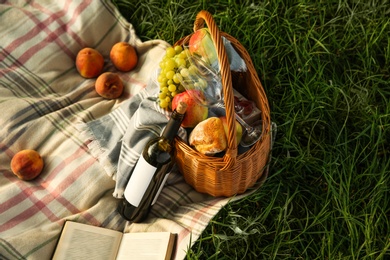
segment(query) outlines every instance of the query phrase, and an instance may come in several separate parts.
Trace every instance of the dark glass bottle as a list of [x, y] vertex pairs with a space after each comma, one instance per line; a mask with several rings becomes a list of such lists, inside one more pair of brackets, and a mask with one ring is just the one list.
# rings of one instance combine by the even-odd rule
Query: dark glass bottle
[[121, 215], [127, 220], [135, 223], [143, 221], [147, 216], [151, 207], [156, 201], [174, 164], [174, 150], [172, 146], [173, 141], [181, 125], [187, 107], [187, 103], [180, 103], [176, 109], [172, 112], [171, 117], [160, 137], [155, 138], [149, 141], [145, 147], [131, 175], [128, 183], [124, 192], [124, 200], [120, 204], [118, 210]]

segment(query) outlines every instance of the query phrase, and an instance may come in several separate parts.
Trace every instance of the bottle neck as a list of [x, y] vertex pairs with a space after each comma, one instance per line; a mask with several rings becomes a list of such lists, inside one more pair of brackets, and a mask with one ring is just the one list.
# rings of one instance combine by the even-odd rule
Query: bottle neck
[[184, 114], [177, 113], [176, 110], [172, 112], [171, 117], [163, 131], [162, 135], [160, 136], [168, 140], [169, 143], [172, 143], [175, 137], [176, 136], [181, 124], [184, 117]]

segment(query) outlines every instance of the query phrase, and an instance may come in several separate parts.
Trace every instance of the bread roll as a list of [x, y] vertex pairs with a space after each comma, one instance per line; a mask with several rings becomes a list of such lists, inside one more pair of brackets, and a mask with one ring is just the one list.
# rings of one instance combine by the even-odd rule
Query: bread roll
[[189, 144], [195, 149], [201, 153], [207, 155], [213, 155], [220, 152], [224, 151], [227, 147], [227, 140], [224, 129], [223, 123], [221, 119], [217, 117], [210, 117], [196, 125], [190, 134], [189, 139]]

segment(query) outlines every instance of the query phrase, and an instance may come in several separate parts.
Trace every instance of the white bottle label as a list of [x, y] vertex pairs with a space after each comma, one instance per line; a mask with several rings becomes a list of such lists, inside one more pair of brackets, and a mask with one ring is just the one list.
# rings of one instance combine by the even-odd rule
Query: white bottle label
[[141, 153], [141, 155], [135, 167], [128, 183], [124, 192], [124, 196], [129, 203], [136, 207], [138, 207], [157, 169], [157, 168], [149, 164], [144, 158]]

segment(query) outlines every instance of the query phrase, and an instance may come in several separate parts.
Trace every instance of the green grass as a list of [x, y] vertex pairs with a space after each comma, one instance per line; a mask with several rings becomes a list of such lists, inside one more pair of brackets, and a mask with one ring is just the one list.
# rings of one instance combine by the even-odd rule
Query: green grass
[[167, 1], [123, 0], [113, 0], [125, 17], [135, 26], [137, 33], [143, 41], [151, 39], [162, 39], [172, 44], [191, 31], [196, 13], [202, 9], [210, 10], [220, 29], [240, 40], [250, 53], [270, 102], [272, 119], [278, 126], [269, 177], [264, 185], [254, 194], [241, 201], [229, 204], [213, 219], [205, 231], [188, 253], [188, 259], [385, 259], [390, 256], [390, 162], [390, 2], [386, 0], [380, 1], [280, 1], [201, 1], [194, 3], [182, 0]]

